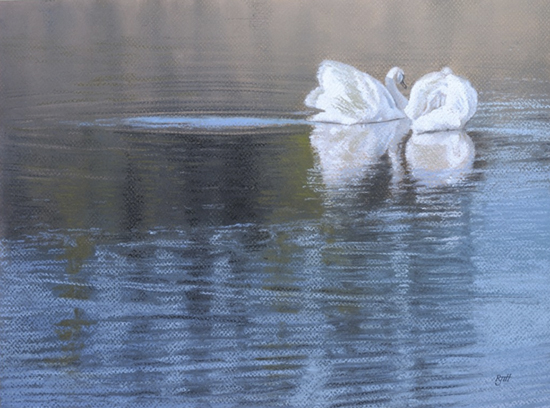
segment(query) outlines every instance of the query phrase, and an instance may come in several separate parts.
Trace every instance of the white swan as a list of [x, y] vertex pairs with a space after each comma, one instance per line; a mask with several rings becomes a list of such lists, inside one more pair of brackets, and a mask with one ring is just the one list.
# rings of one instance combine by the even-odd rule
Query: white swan
[[398, 166], [393, 161], [397, 159], [392, 153], [394, 149], [408, 132], [410, 127], [410, 120], [404, 119], [381, 123], [346, 125], [325, 123], [316, 123], [310, 137], [311, 144], [318, 157], [318, 161], [322, 178], [325, 185], [330, 188], [339, 187], [343, 185], [351, 185], [361, 182], [370, 168], [387, 152], [392, 160], [392, 167]]
[[477, 106], [477, 93], [468, 80], [453, 74], [451, 68], [445, 67], [440, 71], [427, 74], [418, 80], [411, 89], [410, 100], [404, 111], [412, 121], [412, 131], [419, 133], [450, 130], [462, 128], [465, 124], [475, 113]]
[[387, 121], [406, 117], [403, 110], [407, 105], [407, 99], [398, 91], [397, 82], [405, 87], [403, 70], [397, 67], [392, 68], [388, 73], [385, 80], [386, 87], [373, 77], [349, 65], [335, 61], [325, 60], [320, 64], [317, 75], [319, 86], [309, 93], [304, 102], [306, 106], [324, 111], [308, 118], [313, 121], [346, 124], [366, 123]]
[[406, 144], [405, 155], [407, 166], [413, 177], [421, 184], [428, 186], [433, 186], [451, 184], [460, 180], [472, 171], [475, 154], [475, 147], [472, 140], [464, 130], [455, 130], [453, 131], [439, 132], [420, 134], [414, 132]]

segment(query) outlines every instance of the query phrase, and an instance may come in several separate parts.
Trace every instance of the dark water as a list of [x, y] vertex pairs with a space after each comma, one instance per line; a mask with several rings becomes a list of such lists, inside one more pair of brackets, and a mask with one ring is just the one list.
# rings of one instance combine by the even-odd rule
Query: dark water
[[[448, 407], [550, 407], [550, 177], [550, 97], [548, 22], [550, 7], [546, 2], [418, 2], [413, 9], [396, 2], [281, 2], [215, 1], [0, 2], [0, 407]], [[481, 96], [478, 111], [465, 130], [422, 139], [410, 134], [404, 122], [346, 128], [307, 124], [303, 98], [315, 84], [316, 66], [324, 57], [349, 62], [381, 79], [393, 64], [404, 67], [409, 82], [446, 64], [471, 80]], [[440, 159], [451, 151], [461, 158], [453, 165]]]

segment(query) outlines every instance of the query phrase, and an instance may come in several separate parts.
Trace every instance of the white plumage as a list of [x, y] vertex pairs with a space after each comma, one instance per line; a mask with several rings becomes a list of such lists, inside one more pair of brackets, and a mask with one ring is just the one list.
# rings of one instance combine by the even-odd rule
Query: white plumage
[[403, 110], [407, 104], [407, 100], [398, 90], [396, 85], [398, 82], [403, 84], [404, 76], [403, 71], [397, 67], [392, 68], [386, 77], [386, 87], [371, 76], [349, 65], [335, 61], [325, 60], [320, 64], [317, 75], [319, 86], [310, 92], [305, 99], [305, 105], [323, 111], [309, 118], [314, 121], [347, 124], [382, 122], [406, 117]]
[[461, 129], [474, 114], [477, 108], [477, 93], [468, 80], [453, 74], [451, 69], [446, 67], [440, 71], [430, 73], [417, 80], [411, 91], [409, 102], [404, 111], [411, 120], [413, 132], [419, 133]]

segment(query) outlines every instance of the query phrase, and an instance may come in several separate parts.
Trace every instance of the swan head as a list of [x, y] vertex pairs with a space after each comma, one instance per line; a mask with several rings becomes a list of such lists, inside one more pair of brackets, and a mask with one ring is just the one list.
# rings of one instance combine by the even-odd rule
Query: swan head
[[441, 73], [446, 76], [449, 75], [453, 74], [453, 72], [450, 67], [445, 67], [441, 69]]
[[389, 78], [402, 85], [406, 90], [407, 86], [405, 82], [405, 76], [404, 72], [401, 68], [397, 67], [393, 67], [388, 73], [385, 78]]

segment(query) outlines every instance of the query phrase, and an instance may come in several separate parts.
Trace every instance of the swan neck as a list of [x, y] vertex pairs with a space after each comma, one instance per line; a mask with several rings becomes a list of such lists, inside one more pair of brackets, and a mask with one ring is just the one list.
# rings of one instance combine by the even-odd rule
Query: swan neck
[[407, 105], [408, 101], [402, 93], [399, 90], [394, 76], [390, 76], [390, 73], [385, 79], [385, 83], [386, 87], [393, 98], [396, 104], [399, 109], [404, 110]]

